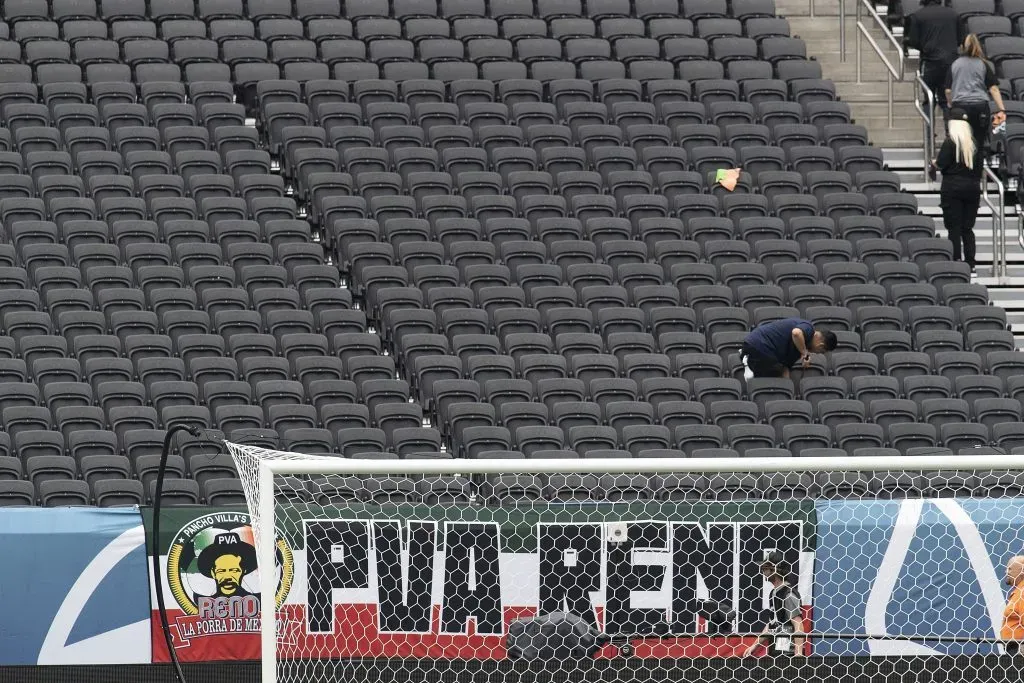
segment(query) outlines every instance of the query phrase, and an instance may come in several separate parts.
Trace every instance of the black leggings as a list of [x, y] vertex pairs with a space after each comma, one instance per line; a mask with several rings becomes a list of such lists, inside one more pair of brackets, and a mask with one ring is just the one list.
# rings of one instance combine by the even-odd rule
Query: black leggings
[[[947, 103], [944, 91], [944, 87], [951, 64], [944, 60], [928, 60], [921, 63], [921, 79], [934, 95], [934, 101], [944, 112], [947, 108]], [[921, 104], [923, 109], [927, 110], [928, 106], [927, 97], [923, 95]]]
[[976, 263], [976, 247], [974, 229], [981, 198], [980, 190], [950, 190], [942, 189], [940, 197], [940, 204], [943, 215], [943, 221], [953, 246], [954, 260], [963, 260], [973, 269]]
[[987, 101], [982, 103], [978, 102], [964, 103], [953, 102], [953, 106], [964, 110], [968, 117], [968, 121], [971, 127], [973, 137], [978, 148], [982, 150], [984, 154], [987, 149], [989, 136], [991, 131], [991, 116], [989, 103]]

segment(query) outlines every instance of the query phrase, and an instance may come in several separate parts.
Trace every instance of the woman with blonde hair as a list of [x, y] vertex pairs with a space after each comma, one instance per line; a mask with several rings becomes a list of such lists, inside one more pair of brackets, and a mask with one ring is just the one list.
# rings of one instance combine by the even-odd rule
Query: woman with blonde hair
[[[964, 40], [960, 50], [960, 56], [951, 65], [946, 86], [946, 98], [950, 108], [956, 107], [967, 113], [974, 139], [984, 152], [992, 126], [1001, 124], [1005, 119], [1005, 110], [994, 69], [991, 63], [987, 61], [979, 39], [975, 34], [968, 34]], [[996, 104], [996, 112], [990, 116], [990, 99]]]
[[944, 226], [953, 245], [954, 259], [965, 261], [974, 271], [976, 255], [974, 228], [981, 197], [981, 184], [984, 164], [982, 152], [974, 137], [969, 115], [964, 109], [954, 107], [950, 110], [947, 126], [947, 136], [941, 147], [935, 164], [942, 173], [940, 200]]

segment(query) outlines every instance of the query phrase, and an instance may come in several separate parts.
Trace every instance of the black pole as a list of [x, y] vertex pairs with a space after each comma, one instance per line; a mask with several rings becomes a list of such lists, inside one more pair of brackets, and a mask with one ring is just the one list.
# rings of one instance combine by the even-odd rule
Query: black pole
[[176, 424], [166, 430], [156, 482], [153, 499], [152, 548], [152, 567], [157, 603], [161, 625], [169, 657], [175, 671], [175, 676], [179, 683], [186, 683], [183, 672], [174, 647], [166, 611], [163, 589], [163, 579], [160, 564], [160, 535], [161, 501], [168, 457], [173, 437], [178, 431], [185, 431], [195, 437], [200, 437], [200, 429], [192, 425]]

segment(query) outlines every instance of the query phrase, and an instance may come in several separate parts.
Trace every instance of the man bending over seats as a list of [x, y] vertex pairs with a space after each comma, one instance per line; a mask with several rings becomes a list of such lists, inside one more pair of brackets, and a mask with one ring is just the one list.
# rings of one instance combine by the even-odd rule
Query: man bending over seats
[[815, 330], [811, 322], [798, 318], [789, 318], [762, 324], [749, 333], [742, 346], [741, 355], [745, 368], [745, 379], [789, 377], [790, 370], [799, 360], [805, 368], [811, 364], [811, 353], [825, 353], [834, 350], [838, 344], [835, 333], [822, 330]]

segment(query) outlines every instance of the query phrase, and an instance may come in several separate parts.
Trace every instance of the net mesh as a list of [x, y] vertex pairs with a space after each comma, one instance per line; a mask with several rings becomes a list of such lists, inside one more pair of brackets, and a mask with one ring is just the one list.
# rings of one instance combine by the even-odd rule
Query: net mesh
[[261, 461], [304, 460], [310, 475], [274, 475], [277, 558], [277, 680], [441, 680], [475, 665], [525, 660], [574, 672], [619, 660], [667, 668], [679, 675], [742, 680], [751, 666], [792, 662], [816, 666], [814, 677], [842, 682], [864, 675], [865, 662], [900, 661], [897, 673], [939, 667], [950, 680], [976, 681], [985, 662], [995, 662], [1011, 680], [1019, 679], [1024, 660], [1010, 641], [1024, 636], [1015, 619], [1024, 616], [1024, 589], [1013, 592], [1014, 558], [1024, 553], [1024, 473], [1017, 470], [906, 471], [893, 459], [890, 471], [813, 472], [796, 457], [773, 473], [618, 472], [593, 460], [593, 471], [522, 474], [522, 460], [493, 475], [460, 474], [455, 460], [444, 475], [413, 475], [406, 460], [380, 461], [380, 476], [333, 475], [339, 459], [228, 444], [243, 481], [257, 539], [273, 525], [260, 517], [258, 480]]

